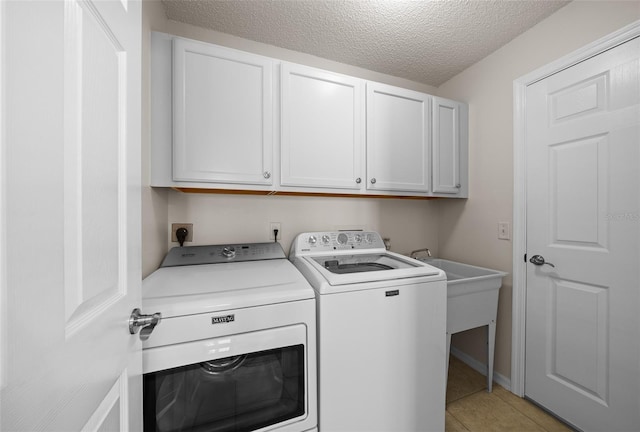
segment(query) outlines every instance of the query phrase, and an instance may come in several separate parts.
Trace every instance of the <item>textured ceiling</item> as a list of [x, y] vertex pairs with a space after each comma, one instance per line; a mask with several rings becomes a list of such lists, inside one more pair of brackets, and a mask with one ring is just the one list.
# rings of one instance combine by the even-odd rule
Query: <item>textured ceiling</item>
[[438, 86], [476, 62], [488, 55], [568, 3], [568, 1], [534, 0], [410, 1], [388, 0], [163, 0], [168, 18], [252, 40], [391, 75], [434, 86]]

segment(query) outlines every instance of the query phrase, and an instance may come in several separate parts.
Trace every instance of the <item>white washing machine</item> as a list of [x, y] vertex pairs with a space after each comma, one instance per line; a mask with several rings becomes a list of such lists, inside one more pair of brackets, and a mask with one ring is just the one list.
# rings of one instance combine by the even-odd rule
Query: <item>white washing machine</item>
[[443, 271], [416, 260], [386, 250], [380, 235], [374, 232], [349, 231], [345, 232], [316, 232], [300, 234], [292, 244], [290, 259], [312, 285], [316, 294], [318, 327], [319, 411], [318, 425], [321, 432], [344, 431], [413, 431], [444, 431], [446, 371], [446, 312], [447, 308], [446, 277]]
[[161, 267], [143, 281], [143, 310], [158, 311], [162, 315], [159, 323], [142, 329], [143, 347], [143, 406], [145, 431], [266, 431], [289, 432], [317, 431], [316, 317], [314, 290], [289, 261], [278, 243], [262, 243], [174, 248], [169, 252]]

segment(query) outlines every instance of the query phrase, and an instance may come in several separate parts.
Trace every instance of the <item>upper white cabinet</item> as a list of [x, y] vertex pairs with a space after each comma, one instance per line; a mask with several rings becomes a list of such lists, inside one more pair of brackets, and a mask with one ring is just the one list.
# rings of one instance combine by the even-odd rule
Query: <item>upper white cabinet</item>
[[411, 192], [420, 192], [425, 193], [429, 191], [430, 169], [429, 145], [430, 141], [430, 96], [422, 93], [372, 82], [367, 82], [367, 122], [367, 189], [372, 190]]
[[281, 69], [281, 186], [331, 188], [359, 190], [363, 183], [364, 171], [362, 164], [364, 149], [364, 82], [359, 79], [293, 64], [283, 63]]
[[273, 184], [272, 101], [272, 74], [273, 62], [268, 58], [189, 40], [174, 38], [173, 46], [173, 180], [184, 182], [208, 182], [268, 185]]
[[414, 91], [365, 80], [162, 33], [151, 32], [151, 186], [204, 190], [220, 189], [261, 193], [315, 193], [372, 196], [405, 196], [467, 198], [468, 194], [468, 109], [466, 104]]
[[466, 196], [467, 190], [467, 170], [466, 166], [467, 152], [467, 138], [466, 134], [467, 114], [467, 106], [462, 103], [438, 97], [433, 97], [433, 119], [432, 123], [433, 133], [432, 147], [433, 159], [433, 193]]

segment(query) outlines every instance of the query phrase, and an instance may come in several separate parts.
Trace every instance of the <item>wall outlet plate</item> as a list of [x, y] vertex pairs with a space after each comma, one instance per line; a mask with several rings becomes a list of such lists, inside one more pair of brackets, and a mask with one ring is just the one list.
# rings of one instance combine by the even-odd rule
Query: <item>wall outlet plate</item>
[[176, 231], [180, 228], [186, 228], [188, 232], [188, 234], [185, 240], [185, 242], [193, 242], [193, 224], [191, 223], [172, 223], [171, 226], [171, 241], [174, 242], [178, 242], [178, 240], [176, 236]]
[[[272, 240], [277, 240], [282, 238], [281, 223], [279, 222], [270, 222], [269, 227], [269, 239]], [[276, 229], [278, 230], [277, 239], [274, 236], [274, 230]]]

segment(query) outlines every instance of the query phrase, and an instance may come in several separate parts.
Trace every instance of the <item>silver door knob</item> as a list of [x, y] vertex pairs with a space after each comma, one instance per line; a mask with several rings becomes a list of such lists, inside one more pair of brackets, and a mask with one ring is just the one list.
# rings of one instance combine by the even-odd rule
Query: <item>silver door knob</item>
[[269, 179], [271, 177], [271, 173], [269, 171], [265, 171], [263, 174], [263, 176], [265, 179]]
[[361, 178], [359, 177], [354, 181], [358, 184], [362, 183], [361, 182]]
[[371, 184], [375, 184], [376, 182], [376, 178], [373, 178], [370, 180]]
[[461, 183], [460, 185], [459, 183], [454, 186], [459, 189], [461, 188]]
[[136, 334], [141, 327], [146, 336], [147, 336], [152, 332], [156, 325], [160, 324], [161, 318], [161, 313], [155, 313], [152, 315], [146, 315], [142, 314], [139, 308], [135, 308], [132, 312], [129, 321], [129, 328], [130, 334]]
[[555, 265], [551, 263], [545, 261], [544, 257], [540, 255], [535, 255], [531, 257], [529, 261], [533, 264], [539, 266], [545, 265], [545, 264], [555, 268]]

